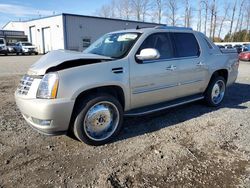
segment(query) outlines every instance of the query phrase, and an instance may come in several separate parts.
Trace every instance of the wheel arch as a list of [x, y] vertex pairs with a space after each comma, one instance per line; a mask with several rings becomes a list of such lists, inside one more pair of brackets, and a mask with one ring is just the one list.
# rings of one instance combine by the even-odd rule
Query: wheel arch
[[227, 69], [218, 69], [220, 70], [216, 70], [213, 74], [212, 77], [213, 75], [220, 76], [222, 76], [225, 80], [227, 84], [228, 78], [228, 74], [229, 74]]
[[219, 69], [215, 71], [214, 71], [212, 75], [211, 76], [205, 91], [206, 92], [211, 82], [215, 77], [220, 76], [221, 76], [225, 79], [226, 83], [224, 84], [227, 84], [228, 78], [229, 75], [227, 74], [229, 74], [227, 69]]
[[81, 100], [85, 97], [94, 94], [99, 94], [97, 93], [107, 94], [111, 95], [117, 98], [118, 102], [119, 101], [123, 108], [125, 108], [125, 94], [123, 88], [117, 85], [105, 85], [107, 86], [103, 86], [91, 88], [83, 91], [78, 94], [75, 100], [75, 104], [74, 106]]
[[76, 96], [74, 106], [72, 111], [71, 116], [68, 133], [72, 134], [71, 133], [72, 129], [76, 116], [78, 108], [79, 110], [80, 101], [84, 99], [86, 97], [91, 95], [100, 94], [108, 94], [115, 97], [119, 101], [122, 106], [123, 110], [125, 109], [125, 95], [124, 91], [121, 86], [115, 85], [108, 85], [104, 86], [96, 87], [85, 90], [81, 92]]

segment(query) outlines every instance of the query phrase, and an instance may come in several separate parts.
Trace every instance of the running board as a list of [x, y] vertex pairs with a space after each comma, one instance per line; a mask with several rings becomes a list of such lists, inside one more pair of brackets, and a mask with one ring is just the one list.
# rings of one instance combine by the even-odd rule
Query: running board
[[195, 95], [190, 97], [185, 97], [171, 101], [161, 103], [144, 107], [135, 109], [125, 112], [124, 116], [130, 117], [133, 116], [141, 116], [149, 114], [163, 110], [164, 110], [175, 107], [189, 103], [197, 101], [204, 99], [204, 96], [200, 94], [201, 95]]

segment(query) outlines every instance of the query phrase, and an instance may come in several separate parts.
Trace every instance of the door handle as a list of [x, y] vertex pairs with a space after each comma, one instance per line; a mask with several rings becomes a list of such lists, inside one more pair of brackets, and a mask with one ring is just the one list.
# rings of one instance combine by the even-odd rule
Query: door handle
[[118, 74], [125, 72], [123, 71], [123, 67], [116, 67], [118, 68], [113, 68], [112, 71], [113, 73]]
[[172, 71], [176, 70], [177, 67], [173, 65], [171, 65], [165, 69], [168, 70]]
[[197, 66], [204, 66], [205, 64], [201, 62], [197, 63]]

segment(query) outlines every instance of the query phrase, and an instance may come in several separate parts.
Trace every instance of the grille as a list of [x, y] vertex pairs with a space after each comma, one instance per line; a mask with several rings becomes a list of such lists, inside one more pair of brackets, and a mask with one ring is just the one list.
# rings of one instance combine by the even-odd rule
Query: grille
[[23, 95], [27, 95], [30, 88], [34, 79], [34, 78], [31, 77], [27, 75], [24, 75], [19, 84], [17, 89], [17, 93]]

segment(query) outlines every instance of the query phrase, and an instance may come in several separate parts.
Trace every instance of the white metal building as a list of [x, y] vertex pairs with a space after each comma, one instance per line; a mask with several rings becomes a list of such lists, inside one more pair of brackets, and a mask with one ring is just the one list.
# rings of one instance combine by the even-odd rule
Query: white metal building
[[142, 22], [106, 18], [90, 16], [84, 16], [80, 15], [68, 14], [63, 13], [63, 14], [21, 22], [10, 22], [6, 24], [3, 28], [5, 30], [24, 31], [27, 36], [29, 41], [36, 45], [40, 53], [45, 53], [52, 50], [63, 49], [81, 51], [87, 47], [91, 43], [98, 39], [101, 36], [106, 33], [113, 31], [125, 29], [136, 28], [137, 26], [142, 27], [150, 27], [158, 25], [158, 24]]

